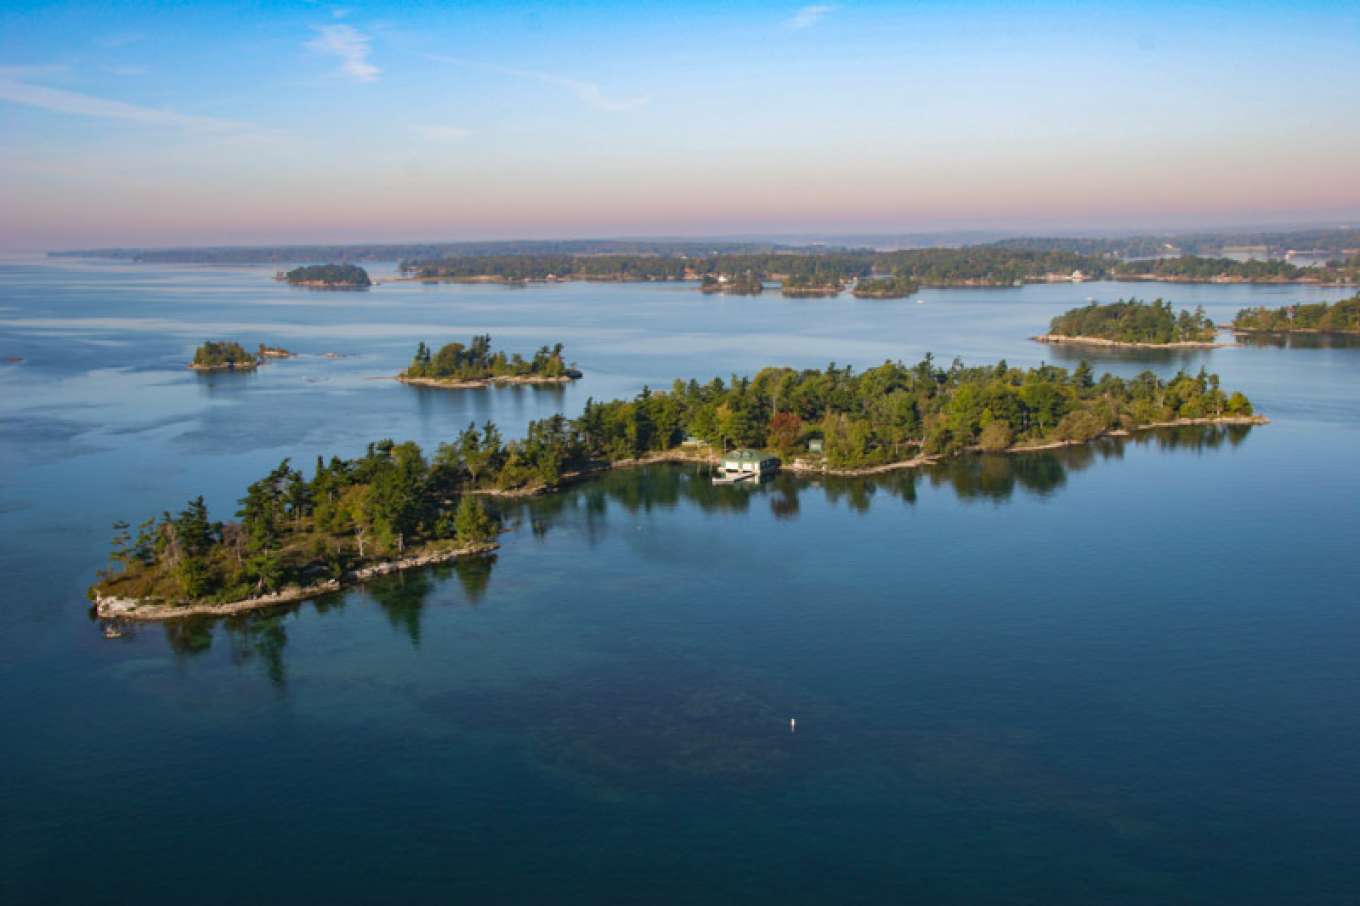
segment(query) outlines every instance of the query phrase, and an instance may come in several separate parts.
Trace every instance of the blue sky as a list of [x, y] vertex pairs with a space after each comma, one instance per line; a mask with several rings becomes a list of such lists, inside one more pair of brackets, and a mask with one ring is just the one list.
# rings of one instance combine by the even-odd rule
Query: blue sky
[[0, 245], [39, 247], [101, 243], [165, 243], [886, 230], [980, 227], [1089, 228], [1360, 220], [1360, 3], [1064, 3], [386, 4], [10, 4], [0, 15]]

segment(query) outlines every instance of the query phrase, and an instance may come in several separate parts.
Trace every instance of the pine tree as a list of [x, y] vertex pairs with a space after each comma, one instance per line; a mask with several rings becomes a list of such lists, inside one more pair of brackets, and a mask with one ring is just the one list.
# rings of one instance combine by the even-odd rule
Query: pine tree
[[486, 543], [494, 540], [498, 532], [498, 525], [487, 512], [479, 499], [472, 495], [462, 495], [454, 522], [455, 536], [457, 541], [464, 544]]

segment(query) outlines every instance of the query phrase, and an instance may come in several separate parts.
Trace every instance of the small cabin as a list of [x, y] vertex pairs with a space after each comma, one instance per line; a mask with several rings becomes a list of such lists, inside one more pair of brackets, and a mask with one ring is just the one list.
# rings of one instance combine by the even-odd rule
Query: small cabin
[[808, 440], [807, 445], [807, 449], [809, 453], [820, 454], [824, 452], [824, 438], [816, 437]]

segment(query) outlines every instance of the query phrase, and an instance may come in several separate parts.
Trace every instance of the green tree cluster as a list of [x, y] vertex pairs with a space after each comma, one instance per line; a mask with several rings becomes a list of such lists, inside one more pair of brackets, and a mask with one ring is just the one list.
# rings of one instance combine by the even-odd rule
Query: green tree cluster
[[1258, 307], [1242, 309], [1234, 318], [1233, 327], [1239, 330], [1283, 333], [1294, 332], [1360, 332], [1360, 294], [1351, 298], [1329, 303], [1298, 304], [1275, 308]]
[[527, 361], [519, 352], [508, 356], [502, 351], [492, 351], [490, 335], [479, 335], [473, 337], [468, 345], [458, 342], [449, 343], [434, 353], [422, 340], [411, 363], [402, 375], [406, 377], [457, 380], [471, 380], [515, 376], [536, 376], [550, 378], [571, 376], [575, 373], [562, 358], [563, 345], [559, 343], [551, 347], [543, 346]]
[[1060, 336], [1087, 337], [1130, 343], [1165, 344], [1179, 342], [1212, 342], [1216, 336], [1216, 327], [1199, 306], [1193, 311], [1181, 310], [1178, 315], [1169, 302], [1159, 299], [1149, 302], [1130, 299], [1104, 304], [1093, 303], [1069, 311], [1051, 320], [1049, 333]]
[[367, 287], [371, 285], [370, 277], [364, 268], [351, 264], [326, 264], [302, 266], [292, 269], [285, 274], [285, 279], [292, 284], [321, 284], [334, 287]]
[[192, 363], [193, 367], [207, 369], [254, 368], [258, 362], [256, 356], [245, 349], [240, 343], [233, 341], [206, 341], [196, 348]]
[[895, 275], [891, 276], [872, 277], [859, 280], [852, 291], [855, 298], [870, 299], [887, 299], [904, 298], [916, 293], [920, 288], [918, 283], [909, 276]]

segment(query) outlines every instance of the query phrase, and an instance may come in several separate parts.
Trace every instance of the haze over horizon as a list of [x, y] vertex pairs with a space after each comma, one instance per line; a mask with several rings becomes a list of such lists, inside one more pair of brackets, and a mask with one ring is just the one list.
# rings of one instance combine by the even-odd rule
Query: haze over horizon
[[473, 4], [456, 10], [433, 4], [154, 5], [18, 2], [0, 12], [0, 248], [595, 237], [903, 233], [958, 230], [1095, 232], [1353, 223], [1360, 218], [1360, 8], [1347, 3], [1035, 3], [1023, 8], [997, 3], [875, 3], [581, 4], [566, 8]]

